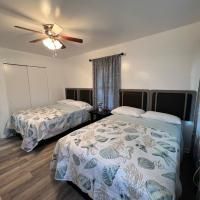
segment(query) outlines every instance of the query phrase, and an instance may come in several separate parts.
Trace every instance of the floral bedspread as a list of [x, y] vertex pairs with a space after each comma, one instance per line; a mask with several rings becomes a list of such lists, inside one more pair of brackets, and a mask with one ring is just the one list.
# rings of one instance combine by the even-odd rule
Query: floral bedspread
[[121, 199], [126, 200], [132, 199], [153, 200], [173, 200], [177, 198], [176, 189], [179, 182], [180, 144], [181, 132], [180, 127], [155, 120], [138, 119], [119, 116], [111, 116], [73, 132], [59, 140], [55, 148], [51, 163], [51, 168], [55, 174], [55, 179], [71, 181], [77, 185], [82, 191], [87, 193], [92, 198], [96, 200], [117, 200]]
[[7, 123], [7, 131], [5, 131], [5, 137], [9, 137], [13, 135], [12, 129], [21, 134], [23, 138], [23, 141], [21, 147], [24, 150], [28, 152], [32, 151], [39, 141], [51, 137], [60, 133], [68, 129], [76, 126], [88, 120], [89, 118], [89, 113], [85, 110], [81, 110], [77, 107], [63, 104], [55, 104], [48, 106], [40, 107], [32, 109], [25, 110], [13, 113]]

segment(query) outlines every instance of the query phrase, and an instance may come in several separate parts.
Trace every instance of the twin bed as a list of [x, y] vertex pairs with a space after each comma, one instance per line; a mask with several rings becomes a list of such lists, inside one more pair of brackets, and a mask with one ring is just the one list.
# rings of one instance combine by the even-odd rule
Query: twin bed
[[67, 100], [58, 101], [55, 105], [44, 106], [16, 112], [11, 115], [8, 121], [5, 133], [5, 137], [9, 137], [17, 132], [21, 135], [23, 140], [21, 147], [24, 151], [29, 152], [33, 150], [38, 144], [41, 141], [52, 137], [84, 123], [90, 120], [89, 110], [92, 109], [91, 103], [92, 101], [91, 90], [85, 89], [74, 90], [72, 89], [66, 89], [66, 96]]
[[[13, 129], [22, 136], [23, 139], [21, 147], [24, 150], [28, 152], [32, 151], [38, 144], [42, 140], [48, 139], [49, 138], [61, 133], [71, 128], [73, 128], [89, 120], [89, 114], [87, 109], [82, 109], [76, 106], [64, 103], [57, 103], [57, 104], [31, 109], [26, 110], [17, 112], [12, 114], [7, 124], [7, 129]], [[12, 136], [13, 132], [7, 131], [6, 133], [6, 137]]]
[[[150, 108], [162, 113], [162, 109], [167, 109], [167, 104], [163, 106], [162, 93], [149, 95], [149, 91], [127, 90], [120, 90], [120, 106], [131, 106], [124, 112], [115, 112], [110, 116], [75, 131], [62, 138], [57, 143], [53, 155], [51, 163], [51, 169], [55, 176], [55, 179], [61, 181], [71, 181], [78, 186], [81, 190], [89, 195], [93, 199], [127, 199], [139, 199], [144, 200], [151, 199], [155, 200], [162, 199], [175, 199], [181, 195], [181, 186], [179, 178], [179, 172], [182, 150], [182, 142], [181, 124], [172, 117], [171, 121], [162, 114], [152, 118], [152, 112], [140, 115], [130, 115], [132, 106], [146, 110]], [[183, 108], [180, 107], [181, 101], [179, 92], [174, 93], [168, 91], [168, 98], [170, 94], [172, 102], [176, 103], [177, 97], [180, 110], [173, 110], [174, 114], [178, 116], [183, 120], [191, 119], [193, 109], [192, 107], [195, 96], [193, 92], [184, 92], [183, 99]], [[64, 127], [68, 118], [55, 126]], [[72, 110], [79, 114], [79, 118], [82, 119], [81, 115], [78, 111]], [[50, 132], [54, 133], [54, 129], [50, 128]], [[69, 117], [74, 120], [76, 117]]]

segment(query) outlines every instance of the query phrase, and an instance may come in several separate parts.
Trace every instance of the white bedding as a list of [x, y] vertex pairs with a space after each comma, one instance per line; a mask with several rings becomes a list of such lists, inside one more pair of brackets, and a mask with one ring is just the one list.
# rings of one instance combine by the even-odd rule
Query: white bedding
[[21, 147], [24, 150], [28, 152], [32, 151], [39, 141], [52, 137], [78, 125], [89, 120], [89, 114], [87, 110], [78, 108], [78, 107], [70, 105], [62, 104], [57, 103], [53, 105], [40, 107], [37, 108], [20, 111], [12, 114], [7, 124], [7, 130], [5, 133], [6, 137], [12, 136], [10, 129], [14, 129], [16, 132], [20, 133], [23, 138], [23, 141]]
[[82, 191], [87, 193], [92, 198], [96, 200], [117, 200], [121, 199], [126, 200], [131, 200], [135, 199], [140, 200], [158, 200], [162, 199], [167, 200], [175, 200], [180, 196], [181, 190], [181, 186], [179, 178], [180, 156], [182, 135], [180, 126], [163, 122], [157, 120], [137, 118], [121, 115], [113, 115], [90, 125], [73, 132], [59, 140], [56, 145], [51, 164], [52, 171], [55, 172], [55, 179], [60, 180], [71, 181], [77, 185]]

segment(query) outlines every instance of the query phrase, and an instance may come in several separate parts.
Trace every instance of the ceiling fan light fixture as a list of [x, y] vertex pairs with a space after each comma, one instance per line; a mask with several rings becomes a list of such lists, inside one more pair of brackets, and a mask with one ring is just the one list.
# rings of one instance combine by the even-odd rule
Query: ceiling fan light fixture
[[48, 49], [53, 50], [61, 49], [63, 45], [61, 44], [59, 40], [48, 38], [47, 38], [43, 40], [44, 47], [45, 45]]
[[58, 35], [59, 34], [63, 31], [63, 28], [57, 25], [58, 24], [53, 24], [53, 26], [51, 30], [54, 34]]

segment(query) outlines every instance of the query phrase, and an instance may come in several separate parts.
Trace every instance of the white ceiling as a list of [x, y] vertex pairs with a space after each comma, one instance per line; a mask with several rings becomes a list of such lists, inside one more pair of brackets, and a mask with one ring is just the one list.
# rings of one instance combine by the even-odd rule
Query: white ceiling
[[135, 39], [174, 28], [199, 21], [200, 21], [200, 0], [0, 0], [0, 46], [12, 49], [51, 56], [53, 54], [41, 44], [43, 43], [31, 44], [27, 41], [41, 37], [40, 35], [13, 28], [14, 25], [22, 26], [33, 29], [42, 30], [40, 25], [44, 23], [55, 23], [63, 27], [66, 34], [74, 37], [78, 37], [84, 40], [84, 44], [78, 44], [70, 42], [65, 42], [67, 48], [58, 52], [58, 57], [65, 58], [108, 46]]

